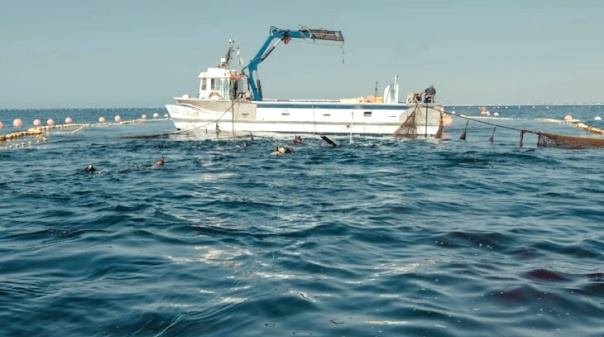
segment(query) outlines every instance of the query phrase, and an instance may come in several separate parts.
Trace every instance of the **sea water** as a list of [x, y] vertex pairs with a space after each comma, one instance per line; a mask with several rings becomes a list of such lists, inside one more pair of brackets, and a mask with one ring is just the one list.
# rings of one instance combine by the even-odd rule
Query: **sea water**
[[[279, 145], [292, 146], [293, 137], [229, 140], [198, 140], [182, 135], [159, 138], [121, 138], [175, 132], [163, 109], [16, 110], [0, 112], [4, 127], [0, 134], [13, 133], [12, 119], [21, 118], [27, 127], [34, 119], [62, 121], [69, 115], [77, 123], [94, 123], [83, 129], [54, 129], [39, 143], [32, 137], [0, 144], [0, 336], [477, 336], [604, 336], [604, 149], [576, 150], [536, 147], [536, 136], [527, 133], [519, 147], [519, 128], [567, 135], [597, 137], [572, 126], [537, 122], [536, 117], [561, 119], [568, 114], [592, 126], [604, 128], [593, 119], [604, 114], [603, 106], [489, 107], [512, 120], [483, 120], [496, 125], [492, 144], [493, 125], [469, 122], [466, 140], [458, 139], [467, 124], [459, 115], [479, 115], [478, 107], [454, 107], [457, 116], [445, 131], [445, 140], [403, 140], [390, 138], [342, 137], [334, 139], [342, 146], [334, 148], [316, 136], [306, 136], [294, 153], [278, 156], [270, 154]], [[126, 125], [97, 124], [98, 118], [140, 119], [146, 113], [148, 120]], [[82, 170], [90, 163], [98, 169], [90, 174]], [[160, 156], [166, 161], [163, 167], [152, 166]]]

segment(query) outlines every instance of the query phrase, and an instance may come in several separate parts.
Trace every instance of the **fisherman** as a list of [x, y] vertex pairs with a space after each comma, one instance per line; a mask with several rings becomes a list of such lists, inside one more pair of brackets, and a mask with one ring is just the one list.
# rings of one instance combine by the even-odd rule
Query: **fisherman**
[[436, 94], [436, 91], [433, 85], [429, 85], [431, 86], [424, 90], [425, 97], [424, 95], [424, 103], [432, 103], [434, 102], [434, 98]]

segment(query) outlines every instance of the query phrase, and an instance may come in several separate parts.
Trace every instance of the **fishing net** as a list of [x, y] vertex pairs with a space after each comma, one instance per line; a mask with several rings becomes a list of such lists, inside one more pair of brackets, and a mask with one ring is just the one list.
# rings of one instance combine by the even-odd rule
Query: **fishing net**
[[413, 139], [417, 138], [417, 129], [416, 116], [418, 108], [417, 104], [413, 111], [408, 115], [406, 119], [399, 127], [395, 132], [393, 136], [396, 137], [400, 137]]
[[[437, 106], [425, 104], [417, 104], [404, 121], [394, 133], [393, 136], [396, 137], [414, 139], [420, 136], [426, 136], [433, 134], [435, 138], [442, 138], [443, 120], [442, 106]], [[435, 133], [433, 128], [436, 125], [439, 126]]]
[[552, 147], [570, 149], [581, 149], [600, 148], [604, 148], [604, 139], [594, 138], [581, 137], [565, 136], [547, 133], [536, 133], [538, 137], [537, 146], [540, 147]]
[[[520, 135], [519, 146], [522, 147], [524, 142], [524, 135], [527, 133], [536, 135], [538, 139], [537, 142], [537, 147], [547, 147], [569, 149], [581, 149], [604, 148], [604, 138], [584, 137], [561, 135], [516, 128], [507, 126], [499, 125], [483, 121], [472, 119], [472, 121], [493, 126], [493, 128], [489, 142], [494, 142], [495, 129], [500, 128], [520, 131]], [[574, 125], [594, 133], [604, 134], [604, 131], [599, 129], [582, 125]], [[466, 118], [466, 124], [461, 136], [460, 135], [460, 140], [466, 140], [468, 126], [470, 119]]]

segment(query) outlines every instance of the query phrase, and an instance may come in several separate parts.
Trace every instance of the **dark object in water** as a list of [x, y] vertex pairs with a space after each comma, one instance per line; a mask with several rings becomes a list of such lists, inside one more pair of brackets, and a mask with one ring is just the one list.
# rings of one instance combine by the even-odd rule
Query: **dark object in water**
[[463, 132], [462, 133], [461, 137], [460, 135], [460, 140], [466, 140], [468, 124], [469, 124], [469, 120], [467, 120], [466, 123], [466, 125]]
[[494, 141], [494, 136], [496, 128], [497, 127], [493, 127], [492, 133], [489, 139], [489, 142], [493, 143]]
[[89, 164], [84, 170], [84, 172], [88, 173], [92, 173], [92, 172], [96, 171], [96, 168], [91, 164]]
[[293, 143], [295, 145], [301, 145], [302, 143], [302, 137], [298, 135], [297, 134], [294, 138]]
[[333, 147], [338, 147], [339, 145], [330, 139], [326, 136], [325, 135], [321, 135], [320, 137], [329, 144]]
[[162, 157], [158, 159], [157, 159], [154, 164], [155, 167], [163, 167], [165, 162], [163, 157]]
[[273, 153], [274, 154], [282, 155], [283, 154], [290, 153], [294, 153], [295, 151], [290, 147], [278, 146]]
[[162, 133], [164, 134], [147, 135], [127, 136], [123, 136], [119, 138], [122, 139], [143, 139], [162, 138], [170, 138], [168, 137], [172, 134], [177, 134], [175, 133]]

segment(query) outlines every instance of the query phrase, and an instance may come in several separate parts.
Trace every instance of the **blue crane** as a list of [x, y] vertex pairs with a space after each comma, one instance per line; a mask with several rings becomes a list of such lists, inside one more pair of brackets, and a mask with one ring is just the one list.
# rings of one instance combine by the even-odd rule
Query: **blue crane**
[[[254, 80], [254, 72], [257, 72], [258, 65], [266, 59], [278, 44], [282, 41], [287, 45], [293, 39], [323, 40], [344, 42], [344, 38], [341, 31], [328, 30], [324, 29], [313, 29], [306, 27], [302, 27], [297, 30], [290, 30], [282, 29], [272, 26], [270, 30], [269, 36], [256, 55], [242, 71], [247, 78], [253, 101], [262, 101], [262, 93], [260, 80]], [[270, 44], [276, 39], [278, 40], [271, 45]]]

